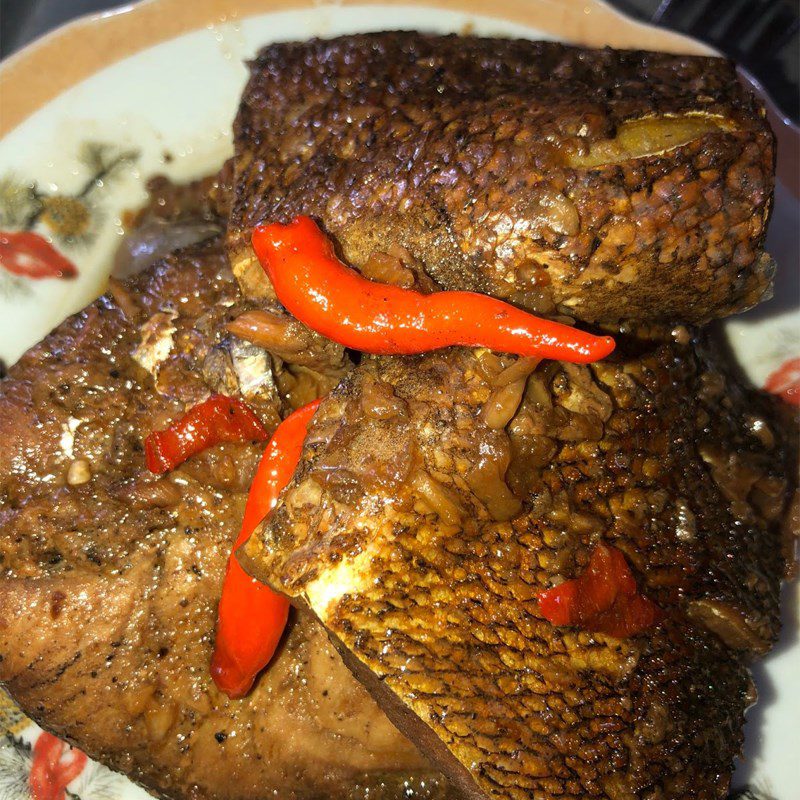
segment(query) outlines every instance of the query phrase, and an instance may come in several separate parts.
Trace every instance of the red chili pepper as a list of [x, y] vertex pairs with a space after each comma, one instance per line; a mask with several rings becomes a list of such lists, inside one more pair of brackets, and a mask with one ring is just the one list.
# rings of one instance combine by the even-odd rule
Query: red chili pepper
[[[32, 800], [65, 800], [66, 787], [81, 774], [88, 760], [86, 755], [79, 750], [70, 748], [64, 743], [47, 732], [42, 732], [35, 742], [32, 753], [32, 763], [29, 775], [29, 784]], [[69, 756], [68, 760], [62, 760], [65, 755]]]
[[32, 279], [53, 278], [71, 279], [77, 276], [78, 271], [75, 265], [60, 253], [39, 234], [29, 231], [18, 231], [16, 232], [0, 232], [0, 265], [11, 273]]
[[183, 417], [165, 430], [152, 432], [145, 440], [145, 452], [147, 468], [155, 474], [162, 474], [174, 468], [190, 457], [213, 445], [223, 442], [263, 441], [268, 438], [268, 433], [254, 412], [240, 400], [222, 395], [213, 395], [205, 401], [189, 409]]
[[[215, 649], [211, 664], [211, 674], [218, 688], [232, 698], [242, 697], [249, 691], [257, 675], [270, 661], [280, 641], [287, 621], [289, 606], [288, 600], [246, 574], [233, 554], [229, 559], [219, 607]], [[274, 507], [281, 491], [290, 480], [300, 458], [308, 424], [322, 400], [316, 400], [295, 411], [278, 426], [264, 452], [249, 494], [240, 533], [234, 545], [233, 552], [247, 541], [252, 532]]]
[[794, 358], [787, 361], [772, 373], [768, 377], [764, 387], [766, 391], [779, 396], [786, 402], [800, 407], [800, 358]]
[[538, 318], [495, 298], [471, 292], [439, 292], [427, 295], [416, 291], [370, 281], [336, 259], [331, 242], [309, 217], [298, 217], [289, 226], [275, 223], [257, 227], [251, 236], [254, 250], [272, 282], [279, 299], [289, 312], [313, 330], [347, 347], [376, 354], [413, 354], [455, 345], [490, 348], [497, 351], [582, 363], [592, 362], [605, 357], [615, 348], [612, 337], [598, 337], [569, 326]]
[[540, 611], [547, 620], [558, 626], [574, 626], [620, 638], [636, 635], [663, 619], [663, 612], [658, 606], [637, 590], [636, 583], [623, 553], [614, 547], [597, 544], [591, 555], [589, 565], [579, 577], [567, 581], [540, 594], [538, 598]]

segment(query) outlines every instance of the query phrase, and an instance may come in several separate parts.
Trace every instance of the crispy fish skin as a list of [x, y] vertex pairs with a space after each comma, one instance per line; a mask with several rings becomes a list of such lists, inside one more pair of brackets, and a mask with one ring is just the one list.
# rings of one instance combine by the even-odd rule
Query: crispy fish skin
[[[277, 659], [249, 697], [233, 702], [217, 691], [209, 676], [217, 602], [229, 549], [238, 532], [246, 493], [264, 444], [221, 445], [191, 459], [165, 477], [152, 476], [145, 468], [141, 442], [150, 430], [163, 427], [208, 394], [207, 375], [248, 379], [226, 389], [241, 393], [269, 427], [278, 423], [279, 401], [257, 348], [228, 348], [224, 326], [242, 299], [219, 242], [178, 253], [68, 320], [12, 367], [0, 390], [0, 680], [25, 711], [50, 730], [159, 795], [176, 800], [251, 800], [276, 796], [293, 800], [408, 797], [444, 800], [451, 790], [386, 718], [345, 668], [322, 628], [310, 615], [296, 617]], [[228, 352], [228, 372], [218, 367]]]
[[[419, 357], [366, 360], [323, 404], [312, 423], [300, 467], [272, 515], [239, 552], [245, 568], [317, 613], [356, 674], [412, 740], [422, 743], [468, 798], [504, 800], [567, 798], [723, 798], [742, 739], [743, 713], [753, 696], [745, 659], [768, 648], [777, 635], [781, 523], [789, 492], [786, 446], [762, 401], [735, 385], [701, 349], [671, 343], [639, 346], [622, 344], [613, 358], [587, 367], [545, 362], [526, 380], [519, 364], [486, 352], [458, 350]], [[598, 540], [623, 550], [642, 590], [665, 610], [666, 621], [640, 636], [624, 640], [551, 625], [538, 613], [537, 593], [581, 572]]]
[[335, 238], [345, 258], [358, 268], [393, 245], [403, 247], [443, 289], [473, 290], [507, 298], [540, 314], [565, 313], [585, 322], [614, 323], [620, 319], [701, 322], [753, 306], [770, 291], [773, 266], [761, 251], [773, 190], [774, 142], [758, 101], [738, 83], [733, 65], [726, 60], [635, 51], [587, 50], [554, 43], [394, 32], [270, 45], [256, 56], [235, 124], [234, 194], [228, 228], [228, 245], [234, 271], [248, 295], [265, 296], [272, 291], [249, 246], [252, 227], [266, 221], [287, 221], [299, 214], [314, 215]]

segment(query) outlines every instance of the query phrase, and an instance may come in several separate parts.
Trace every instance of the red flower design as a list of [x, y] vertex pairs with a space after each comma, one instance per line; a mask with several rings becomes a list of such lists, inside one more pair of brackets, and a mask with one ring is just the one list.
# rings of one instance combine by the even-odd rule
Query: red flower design
[[34, 745], [32, 766], [29, 777], [29, 785], [33, 800], [65, 800], [67, 786], [81, 774], [87, 762], [87, 756], [82, 752], [67, 745], [49, 733], [41, 732]]
[[78, 273], [76, 266], [59, 252], [40, 235], [30, 231], [17, 231], [15, 232], [0, 232], [0, 265], [13, 274], [33, 279], [52, 278], [70, 279], [76, 277]]
[[780, 397], [786, 402], [800, 407], [800, 358], [794, 358], [787, 361], [769, 375], [764, 386], [765, 390]]

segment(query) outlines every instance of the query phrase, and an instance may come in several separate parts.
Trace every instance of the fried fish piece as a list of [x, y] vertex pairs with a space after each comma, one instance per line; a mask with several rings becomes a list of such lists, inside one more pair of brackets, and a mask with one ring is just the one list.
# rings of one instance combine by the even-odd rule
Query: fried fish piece
[[[244, 568], [311, 609], [326, 626], [349, 665], [402, 730], [434, 757], [466, 797], [499, 800], [678, 798], [724, 798], [742, 739], [743, 713], [754, 697], [745, 659], [768, 650], [778, 631], [778, 594], [783, 565], [780, 528], [792, 479], [786, 443], [765, 402], [733, 381], [701, 347], [621, 341], [612, 359], [587, 366], [532, 362], [461, 349], [412, 358], [366, 359], [321, 406], [310, 426], [300, 466], [273, 513], [239, 552]], [[599, 542], [619, 548], [630, 564], [641, 590], [665, 612], [664, 623], [630, 639], [550, 624], [539, 611], [537, 594], [582, 572]]]
[[346, 259], [359, 268], [387, 254], [422, 269], [443, 289], [473, 290], [505, 298], [541, 314], [565, 313], [585, 322], [674, 320], [700, 322], [752, 307], [770, 291], [773, 265], [762, 249], [773, 189], [774, 143], [760, 104], [737, 80], [733, 64], [723, 59], [634, 51], [581, 49], [557, 43], [389, 32], [266, 46], [255, 58], [235, 123], [234, 194], [229, 221], [228, 245], [235, 273], [247, 293], [264, 297], [272, 291], [249, 246], [252, 227], [266, 221], [287, 222], [299, 213], [314, 216], [336, 238]]
[[229, 337], [224, 327], [242, 300], [218, 241], [174, 254], [128, 284], [114, 283], [113, 291], [67, 321], [14, 365], [0, 386], [0, 680], [23, 709], [40, 724], [165, 798], [203, 800], [362, 798], [452, 798], [445, 783], [397, 731], [344, 666], [320, 626], [309, 614], [296, 616], [279, 655], [248, 698], [232, 701], [217, 691], [209, 676], [217, 603], [227, 556], [238, 531], [247, 490], [264, 444], [226, 444], [211, 448], [165, 476], [151, 475], [145, 467], [141, 441], [153, 429], [163, 427], [214, 389], [242, 395], [269, 428], [278, 424], [281, 408], [268, 352]]

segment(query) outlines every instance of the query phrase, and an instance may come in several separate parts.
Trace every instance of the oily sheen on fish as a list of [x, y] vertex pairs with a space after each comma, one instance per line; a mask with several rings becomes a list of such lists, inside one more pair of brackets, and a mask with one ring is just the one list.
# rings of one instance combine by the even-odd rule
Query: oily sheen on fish
[[738, 83], [733, 65], [724, 59], [635, 51], [582, 49], [558, 43], [390, 32], [269, 45], [256, 55], [235, 123], [235, 160], [228, 243], [234, 271], [248, 295], [269, 295], [271, 289], [249, 245], [252, 228], [262, 222], [287, 222], [300, 213], [315, 217], [336, 240], [344, 257], [358, 269], [386, 255], [422, 268], [440, 288], [473, 290], [499, 296], [542, 314], [564, 313], [586, 322], [674, 320], [700, 322], [753, 306], [771, 289], [772, 264], [762, 250], [773, 185], [774, 140], [758, 101]]
[[274, 796], [289, 800], [451, 798], [447, 786], [397, 731], [346, 669], [320, 626], [309, 614], [296, 614], [278, 656], [248, 698], [231, 701], [215, 689], [209, 674], [217, 605], [227, 556], [240, 524], [246, 494], [263, 444], [225, 444], [209, 449], [162, 478], [146, 471], [141, 440], [152, 430], [164, 427], [214, 390], [243, 396], [269, 429], [275, 427], [283, 411], [270, 353], [226, 335], [225, 324], [239, 312], [240, 295], [218, 240], [171, 255], [128, 284], [114, 284], [112, 292], [69, 319], [13, 366], [0, 389], [0, 682], [38, 723], [159, 795], [176, 800], [254, 800]]
[[[448, 772], [464, 797], [499, 800], [606, 798], [718, 799], [724, 797], [742, 740], [743, 713], [754, 697], [745, 660], [768, 649], [778, 633], [778, 587], [783, 571], [781, 524], [794, 474], [789, 465], [788, 444], [767, 403], [735, 383], [702, 346], [627, 341], [622, 337], [612, 358], [589, 366], [519, 361], [483, 351], [454, 350], [413, 358], [367, 359], [324, 401], [311, 424], [300, 466], [273, 514], [239, 552], [246, 569], [312, 610], [326, 626], [350, 666], [399, 726]], [[550, 624], [539, 611], [537, 594], [582, 572], [598, 542], [620, 549], [633, 569], [639, 588], [665, 612], [663, 623], [626, 640]]]

